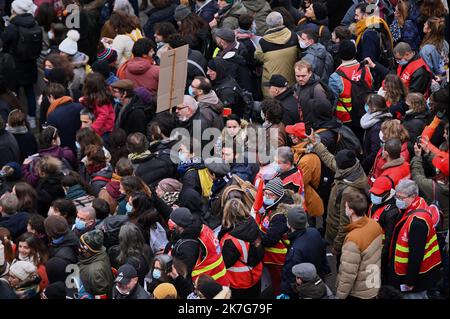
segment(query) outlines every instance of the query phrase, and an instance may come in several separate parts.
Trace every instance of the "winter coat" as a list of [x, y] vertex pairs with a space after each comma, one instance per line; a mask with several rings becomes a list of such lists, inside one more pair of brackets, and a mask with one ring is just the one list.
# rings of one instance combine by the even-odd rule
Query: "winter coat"
[[18, 85], [31, 85], [37, 82], [37, 67], [36, 60], [30, 60], [24, 61], [18, 60], [14, 53], [19, 37], [19, 31], [18, 27], [31, 28], [38, 23], [32, 15], [28, 13], [24, 14], [18, 15], [11, 19], [9, 24], [0, 36], [0, 37], [3, 42], [3, 51], [13, 55], [15, 66], [15, 70], [13, 75], [7, 75], [12, 76]]
[[405, 116], [402, 121], [403, 126], [405, 127], [409, 134], [409, 149], [411, 155], [414, 151], [413, 145], [416, 143], [417, 137], [421, 135], [423, 130], [428, 122], [428, 112], [424, 111], [419, 113], [415, 113], [407, 111]]
[[210, 123], [210, 128], [216, 128], [222, 130], [224, 126], [224, 121], [222, 116], [223, 110], [223, 105], [214, 91], [212, 91], [209, 93], [198, 97], [198, 107], [200, 108], [200, 112], [208, 123]]
[[33, 159], [31, 163], [22, 165], [22, 172], [24, 176], [25, 181], [33, 186], [37, 186], [38, 182], [40, 178], [37, 174], [36, 169], [36, 165], [40, 158], [46, 156], [51, 156], [59, 159], [63, 161], [63, 165], [66, 163], [70, 165], [72, 170], [77, 168], [77, 163], [76, 158], [74, 152], [70, 149], [66, 147], [63, 148], [59, 146], [52, 146], [52, 147], [39, 151], [39, 155]]
[[146, 37], [153, 39], [154, 37], [154, 24], [161, 22], [169, 22], [175, 24], [174, 14], [177, 3], [173, 1], [169, 6], [162, 8], [153, 8], [147, 12], [148, 19], [143, 28]]
[[130, 80], [134, 83], [135, 87], [143, 87], [150, 91], [154, 95], [156, 95], [158, 89], [159, 73], [159, 66], [152, 64], [148, 59], [141, 57], [134, 57], [127, 61], [123, 67], [122, 72], [118, 75], [120, 79], [126, 79]]
[[292, 284], [295, 284], [295, 276], [292, 272], [292, 267], [298, 264], [308, 262], [306, 263], [311, 263], [316, 267], [318, 275], [322, 278], [331, 272], [326, 255], [326, 244], [325, 242], [316, 228], [309, 227], [302, 230], [297, 230], [289, 234], [288, 237], [290, 242], [290, 246], [286, 256], [285, 264], [284, 264], [281, 276], [281, 284], [280, 286], [281, 292], [293, 296]]
[[256, 25], [256, 35], [263, 36], [267, 30], [266, 18], [269, 13], [272, 12], [271, 6], [269, 4], [266, 0], [242, 0], [242, 3], [247, 10], [247, 13], [253, 17]]
[[219, 9], [219, 8], [216, 2], [212, 0], [206, 0], [204, 4], [200, 7], [195, 6], [195, 13], [200, 17], [204, 19], [207, 23], [211, 22], [214, 18], [215, 12], [216, 14]]
[[110, 298], [112, 291], [112, 287], [114, 279], [111, 268], [110, 262], [108, 256], [104, 247], [102, 247], [101, 251], [88, 258], [80, 257], [78, 264], [79, 269], [80, 273], [80, 278], [87, 292], [93, 295], [101, 295], [106, 294]]
[[420, 41], [421, 37], [420, 37], [418, 28], [414, 21], [407, 19], [404, 23], [403, 27], [399, 27], [397, 18], [396, 17], [390, 26], [390, 30], [394, 41], [394, 45], [395, 45], [401, 42], [405, 42], [409, 44], [414, 51], [418, 51], [420, 45]]
[[84, 207], [88, 207], [92, 206], [92, 203], [95, 198], [94, 196], [90, 195], [88, 195], [81, 185], [77, 184], [76, 185], [70, 186], [65, 197], [65, 199], [70, 200], [73, 202], [77, 209]]
[[[410, 93], [414, 93], [415, 92], [425, 94], [428, 90], [430, 88], [432, 77], [431, 79], [431, 74], [427, 71], [425, 67], [421, 67], [414, 72], [413, 72], [411, 76], [410, 75], [410, 80], [408, 89]], [[409, 64], [410, 63], [420, 58], [419, 54], [417, 54], [410, 60]], [[405, 70], [403, 69], [406, 68], [408, 64], [404, 66], [403, 66], [401, 70]]]
[[102, 105], [95, 105], [93, 108], [95, 119], [91, 127], [98, 135], [103, 136], [104, 134], [112, 131], [114, 127], [115, 115], [112, 104], [106, 104]]
[[55, 245], [56, 244], [51, 243], [49, 249], [49, 258], [59, 258], [63, 260], [68, 264], [73, 264], [77, 263], [78, 259], [78, 255], [79, 241], [78, 237], [71, 231], [68, 232], [64, 237], [63, 241], [59, 244]]
[[[263, 37], [260, 39], [259, 44], [255, 52], [255, 58], [263, 64], [263, 69], [262, 82], [268, 82], [271, 76], [275, 74], [282, 74], [287, 80], [290, 86], [295, 83], [294, 66], [297, 60], [298, 52], [298, 38], [296, 34], [284, 27], [278, 27], [276, 28], [268, 29]], [[262, 90], [265, 97], [268, 97], [268, 88], [263, 86]]]
[[114, 215], [115, 212], [118, 205], [118, 200], [121, 194], [120, 191], [120, 183], [121, 177], [113, 173], [111, 181], [102, 188], [99, 193], [98, 198], [103, 199], [108, 202], [110, 209], [110, 215]]
[[65, 198], [65, 193], [63, 188], [61, 182], [63, 175], [62, 173], [53, 175], [49, 175], [45, 177], [40, 179], [38, 183], [36, 188], [37, 196], [37, 210], [40, 215], [46, 216], [52, 202], [57, 199], [61, 198]]
[[374, 113], [367, 113], [363, 115], [360, 121], [361, 127], [365, 130], [363, 140], [363, 146], [364, 158], [361, 164], [365, 172], [368, 173], [374, 164], [375, 158], [380, 148], [381, 141], [379, 137], [379, 133], [381, 128], [382, 123], [386, 120], [392, 119], [392, 114], [388, 112], [386, 113], [376, 112]]
[[147, 185], [151, 185], [156, 186], [161, 179], [173, 177], [176, 173], [176, 168], [175, 164], [171, 162], [170, 155], [171, 148], [174, 144], [174, 141], [169, 140], [160, 142], [155, 145], [153, 145], [152, 150], [150, 155], [141, 159], [132, 160], [132, 163], [135, 169], [135, 175], [140, 177]]
[[[20, 162], [19, 163], [23, 162], [24, 159], [38, 152], [38, 146], [37, 141], [33, 133], [29, 131], [28, 130], [25, 126], [23, 126], [21, 131], [17, 131], [13, 129], [12, 130], [8, 129], [13, 135], [17, 142], [19, 147], [21, 156], [20, 158]], [[2, 151], [1, 154], [5, 154]], [[16, 132], [18, 133], [13, 133]]]
[[345, 236], [345, 226], [349, 224], [349, 220], [345, 213], [345, 204], [348, 195], [357, 192], [367, 195], [368, 189], [367, 178], [358, 160], [352, 167], [342, 170], [337, 168], [334, 156], [330, 153], [328, 151], [323, 144], [319, 143], [314, 146], [313, 150], [321, 159], [326, 166], [335, 172], [335, 180], [330, 194], [327, 211], [327, 224], [325, 238], [336, 251], [340, 252]]
[[[95, 196], [98, 196], [99, 193], [102, 188], [110, 181], [112, 177], [113, 171], [112, 167], [110, 163], [106, 163], [106, 166], [100, 170], [90, 175], [88, 175], [87, 170], [85, 166], [82, 166], [80, 171], [80, 175], [84, 177], [86, 181], [88, 181], [92, 188]], [[98, 176], [98, 178], [95, 177]]]
[[283, 107], [283, 115], [282, 122], [286, 125], [293, 125], [300, 122], [300, 117], [297, 102], [294, 96], [294, 88], [292, 87], [275, 97], [275, 99], [281, 103]]
[[118, 67], [122, 64], [124, 63], [132, 57], [132, 49], [135, 42], [134, 41], [129, 35], [123, 34], [117, 34], [113, 41], [111, 45], [111, 49], [113, 49], [117, 52], [117, 56], [116, 65]]
[[240, 16], [244, 14], [247, 14], [247, 10], [245, 6], [243, 5], [241, 1], [234, 1], [231, 7], [230, 8], [225, 10], [219, 9], [218, 14], [219, 15], [218, 28], [227, 28], [233, 30], [239, 28], [239, 24], [238, 21]]
[[128, 300], [139, 299], [139, 300], [144, 299], [151, 299], [150, 296], [140, 284], [136, 284], [136, 285], [130, 293], [129, 295], [124, 295], [120, 294], [116, 287], [117, 287], [117, 283], [113, 286], [112, 295], [112, 299], [124, 299]]
[[303, 282], [301, 286], [295, 285], [295, 293], [298, 294], [299, 299], [335, 299], [332, 291], [318, 275], [315, 278], [307, 282]]
[[[266, 140], [265, 139], [266, 145], [265, 143], [266, 147], [267, 147], [271, 146], [275, 148], [288, 145], [287, 144], [287, 135], [285, 131], [285, 126], [284, 124], [280, 122], [279, 124], [273, 124], [269, 123], [263, 126], [265, 130]], [[272, 136], [271, 131], [276, 129], [278, 133], [278, 134], [273, 135]]]
[[[370, 186], [371, 186], [378, 176], [382, 175], [383, 169], [384, 171], [383, 167], [386, 163], [386, 161], [382, 156], [382, 149], [380, 148], [375, 159], [374, 165], [373, 166], [369, 174], [368, 175], [368, 181]], [[404, 142], [402, 145], [401, 152], [400, 156], [407, 162], [409, 163], [410, 161], [410, 154], [408, 150], [408, 142]]]
[[27, 232], [27, 227], [29, 216], [29, 214], [25, 212], [19, 212], [9, 215], [1, 215], [0, 218], [0, 227], [4, 227], [10, 231], [12, 240], [14, 241], [21, 235], [26, 232]]
[[301, 54], [302, 60], [306, 61], [310, 63], [312, 67], [313, 73], [319, 76], [321, 80], [326, 81], [328, 80], [330, 76], [333, 71], [333, 60], [331, 56], [328, 52], [323, 44], [319, 43], [316, 43], [311, 45]]
[[[297, 101], [298, 105], [299, 112], [302, 114], [301, 119], [307, 125], [313, 125], [316, 119], [313, 109], [310, 102], [313, 99], [327, 99], [327, 90], [329, 89], [322, 84], [319, 75], [313, 74], [310, 78], [308, 82], [303, 86], [296, 84], [294, 87], [295, 91], [294, 95]], [[330, 107], [329, 111], [331, 116], [333, 111]]]
[[427, 177], [426, 176], [423, 165], [423, 158], [415, 156], [411, 161], [411, 175], [412, 179], [416, 182], [419, 188], [420, 193], [426, 202], [430, 204], [437, 200], [444, 216], [443, 229], [438, 229], [438, 231], [446, 232], [449, 228], [449, 189], [448, 185], [443, 184], [432, 179]]
[[2, 167], [6, 164], [10, 162], [16, 162], [21, 163], [21, 154], [18, 143], [12, 134], [4, 130], [0, 130], [0, 167]]
[[307, 211], [311, 216], [321, 216], [324, 212], [324, 205], [321, 198], [317, 192], [321, 179], [321, 162], [319, 157], [314, 153], [305, 153], [306, 143], [301, 143], [291, 148], [294, 154], [294, 161], [302, 172], [305, 195], [305, 199]]
[[141, 133], [145, 135], [147, 132], [147, 126], [149, 119], [147, 115], [145, 110], [147, 106], [143, 102], [138, 96], [134, 96], [127, 105], [121, 106], [116, 112], [115, 124], [116, 128], [120, 128], [124, 130], [127, 135], [137, 132]]
[[61, 147], [68, 147], [74, 150], [76, 149], [75, 144], [75, 139], [76, 133], [79, 129], [81, 125], [80, 118], [80, 112], [83, 108], [82, 104], [76, 103], [70, 103], [70, 102], [59, 106], [52, 112], [48, 115], [47, 119], [47, 123], [57, 128], [60, 137], [61, 143]]
[[[379, 268], [381, 264], [382, 238], [382, 230], [379, 224], [375, 221], [365, 216], [359, 220], [351, 223], [347, 226], [348, 232], [342, 250], [341, 262], [337, 279], [337, 290], [336, 297], [339, 299], [345, 299], [348, 295], [362, 299], [371, 299], [377, 296], [379, 288], [375, 285], [370, 286], [366, 283], [370, 280], [375, 283], [381, 281]], [[372, 267], [378, 267], [375, 271]]]

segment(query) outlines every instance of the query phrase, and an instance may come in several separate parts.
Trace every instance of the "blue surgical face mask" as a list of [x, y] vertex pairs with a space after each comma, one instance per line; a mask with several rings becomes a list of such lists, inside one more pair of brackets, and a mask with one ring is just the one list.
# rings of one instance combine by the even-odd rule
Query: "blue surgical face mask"
[[133, 207], [128, 201], [125, 208], [128, 215], [129, 214], [133, 211]]
[[161, 271], [158, 269], [154, 269], [152, 273], [152, 277], [157, 280], [161, 278]]
[[371, 201], [374, 205], [378, 205], [382, 203], [382, 198], [381, 196], [377, 196], [373, 194], [371, 194]]
[[121, 104], [121, 100], [119, 98], [115, 97], [114, 100], [115, 104]]
[[58, 245], [62, 243], [64, 239], [64, 236], [59, 236], [61, 237], [52, 240], [52, 242], [54, 245]]
[[404, 201], [397, 199], [396, 200], [396, 206], [401, 210], [406, 209], [406, 205], [405, 201]]
[[278, 173], [281, 173], [281, 168], [278, 163], [274, 162], [273, 165], [274, 170]]
[[86, 222], [81, 220], [77, 217], [75, 223], [75, 227], [76, 229], [81, 231], [81, 230], [85, 229], [86, 225]]
[[193, 90], [192, 86], [189, 86], [188, 91], [189, 95], [193, 97], [195, 97], [195, 94]]
[[396, 60], [398, 64], [402, 66], [407, 65], [409, 61], [401, 60]]
[[268, 198], [264, 196], [263, 199], [263, 201], [264, 205], [268, 207], [273, 205], [275, 202], [275, 200], [271, 198]]
[[369, 113], [369, 105], [366, 103], [364, 107], [366, 113]]

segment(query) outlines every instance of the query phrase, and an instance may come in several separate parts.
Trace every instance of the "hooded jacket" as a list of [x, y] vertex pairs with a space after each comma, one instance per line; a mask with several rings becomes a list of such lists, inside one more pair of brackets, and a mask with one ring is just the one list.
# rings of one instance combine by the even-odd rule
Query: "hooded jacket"
[[345, 204], [348, 194], [355, 192], [359, 192], [367, 196], [368, 192], [367, 178], [358, 160], [352, 167], [343, 170], [337, 168], [334, 157], [325, 147], [322, 143], [319, 143], [314, 146], [313, 150], [321, 159], [328, 168], [335, 172], [335, 180], [331, 190], [328, 205], [327, 225], [326, 229], [325, 238], [336, 251], [340, 251], [346, 234], [345, 227], [349, 224], [349, 220], [345, 213]]
[[148, 19], [143, 28], [146, 37], [153, 39], [154, 37], [154, 24], [161, 22], [169, 22], [175, 24], [174, 14], [177, 3], [173, 1], [169, 6], [162, 8], [153, 8], [147, 12]]
[[[112, 167], [110, 163], [106, 163], [106, 166], [100, 170], [94, 173], [89, 176], [87, 172], [87, 168], [86, 170], [84, 165], [82, 170], [85, 170], [84, 174], [80, 174], [83, 176], [87, 176], [87, 180], [88, 180], [93, 189], [94, 194], [97, 196], [102, 188], [110, 181], [112, 177], [113, 171]], [[94, 177], [98, 176], [98, 178]]]
[[[383, 173], [383, 167], [386, 163], [387, 161], [382, 156], [382, 149], [380, 148], [376, 156], [374, 164], [369, 174], [368, 175], [368, 182], [370, 186], [373, 184], [377, 177], [381, 176]], [[410, 154], [408, 150], [408, 142], [403, 142], [405, 143], [402, 143], [401, 153], [400, 155], [405, 161], [409, 163], [410, 161]]]
[[275, 97], [275, 99], [279, 101], [282, 105], [284, 110], [283, 115], [282, 122], [286, 125], [293, 125], [300, 122], [300, 117], [297, 102], [294, 96], [294, 88], [290, 86], [286, 91]]
[[102, 247], [101, 251], [88, 258], [80, 257], [78, 264], [79, 269], [80, 273], [80, 278], [87, 292], [93, 295], [101, 295], [105, 294], [109, 297], [111, 296], [113, 283], [114, 279], [111, 269], [109, 258], [104, 247]]
[[208, 94], [202, 95], [198, 97], [198, 106], [203, 116], [211, 125], [210, 127], [218, 128], [218, 129], [222, 130], [224, 125], [223, 116], [222, 118], [223, 108], [224, 108], [222, 103], [215, 92], [211, 90]]
[[219, 9], [218, 13], [219, 17], [218, 26], [220, 28], [226, 28], [234, 30], [240, 27], [238, 22], [239, 18], [242, 14], [248, 14], [247, 10], [244, 5], [240, 1], [234, 0], [233, 4], [222, 9]]
[[21, 155], [18, 143], [14, 137], [11, 133], [5, 130], [1, 129], [0, 132], [0, 150], [1, 154], [0, 163], [1, 167], [10, 162], [19, 162], [20, 164]]
[[45, 217], [53, 201], [60, 198], [65, 198], [65, 193], [61, 183], [63, 173], [57, 173], [59, 174], [49, 175], [40, 179], [36, 188], [37, 196], [37, 212]]
[[267, 30], [266, 18], [268, 14], [272, 12], [271, 6], [269, 5], [268, 1], [264, 0], [242, 0], [242, 3], [247, 10], [247, 13], [253, 16], [256, 26], [256, 34], [259, 36], [263, 36]]
[[54, 245], [56, 244], [51, 243], [49, 249], [49, 258], [59, 258], [63, 260], [69, 264], [73, 264], [77, 263], [78, 259], [78, 250], [79, 240], [77, 236], [73, 232], [69, 230], [67, 234], [65, 235], [63, 240], [60, 244]]
[[122, 79], [128, 79], [132, 81], [136, 87], [143, 87], [149, 90], [152, 94], [156, 95], [158, 89], [159, 73], [159, 66], [153, 64], [147, 59], [140, 57], [136, 57], [129, 60], [124, 67], [121, 72], [119, 78]]
[[302, 59], [310, 63], [312, 67], [313, 73], [319, 76], [321, 80], [326, 81], [328, 80], [333, 71], [333, 60], [331, 56], [328, 52], [323, 44], [319, 43], [314, 43], [307, 48], [302, 54]]
[[333, 293], [331, 290], [319, 276], [317, 276], [312, 280], [304, 283], [300, 286], [296, 287], [295, 291], [298, 295], [299, 299], [334, 299]]
[[211, 22], [214, 18], [215, 13], [219, 10], [218, 6], [216, 2], [212, 0], [205, 0], [203, 5], [199, 7], [195, 6], [195, 13], [200, 17], [204, 19], [207, 23]]
[[428, 122], [428, 115], [429, 115], [427, 111], [419, 112], [414, 112], [406, 111], [405, 117], [403, 118], [402, 123], [407, 130], [409, 134], [409, 146], [410, 154], [412, 154], [414, 149], [413, 146], [417, 139], [417, 137], [421, 135], [424, 129]]
[[[297, 35], [285, 27], [281, 26], [276, 28], [268, 29], [263, 37], [260, 39], [259, 44], [255, 52], [255, 58], [263, 64], [263, 69], [262, 82], [268, 82], [273, 74], [282, 74], [287, 80], [290, 86], [295, 83], [294, 66], [297, 60], [298, 52], [298, 39]], [[263, 87], [263, 93], [265, 97], [268, 97], [268, 89]]]
[[[147, 126], [149, 118], [146, 113], [147, 106], [138, 96], [134, 96], [127, 105], [121, 106], [116, 117], [116, 121], [115, 126], [123, 129], [126, 133], [128, 135], [132, 133], [139, 132], [145, 135], [147, 131]], [[149, 109], [147, 112], [151, 112]]]

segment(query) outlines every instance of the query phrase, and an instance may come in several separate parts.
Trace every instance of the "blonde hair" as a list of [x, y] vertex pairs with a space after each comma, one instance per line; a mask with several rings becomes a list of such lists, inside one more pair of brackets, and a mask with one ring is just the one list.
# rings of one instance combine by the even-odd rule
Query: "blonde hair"
[[223, 212], [222, 226], [226, 228], [231, 228], [236, 226], [236, 225], [250, 217], [248, 209], [239, 199], [234, 198], [226, 202]]
[[386, 141], [390, 139], [397, 138], [403, 143], [409, 140], [409, 134], [405, 127], [403, 126], [399, 120], [393, 119], [394, 120], [389, 120], [384, 122], [381, 126], [381, 131], [383, 134], [383, 139]]
[[421, 93], [409, 93], [406, 98], [406, 102], [409, 107], [409, 108], [413, 113], [417, 113], [422, 112], [426, 110], [426, 103], [424, 97]]

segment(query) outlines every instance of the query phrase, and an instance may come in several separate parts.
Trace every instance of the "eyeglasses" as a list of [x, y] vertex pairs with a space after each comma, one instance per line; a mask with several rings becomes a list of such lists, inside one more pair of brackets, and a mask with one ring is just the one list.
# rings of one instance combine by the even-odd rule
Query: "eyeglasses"
[[395, 195], [396, 198], [400, 200], [403, 200], [408, 198], [412, 196], [408, 195], [397, 195], [399, 194]]

